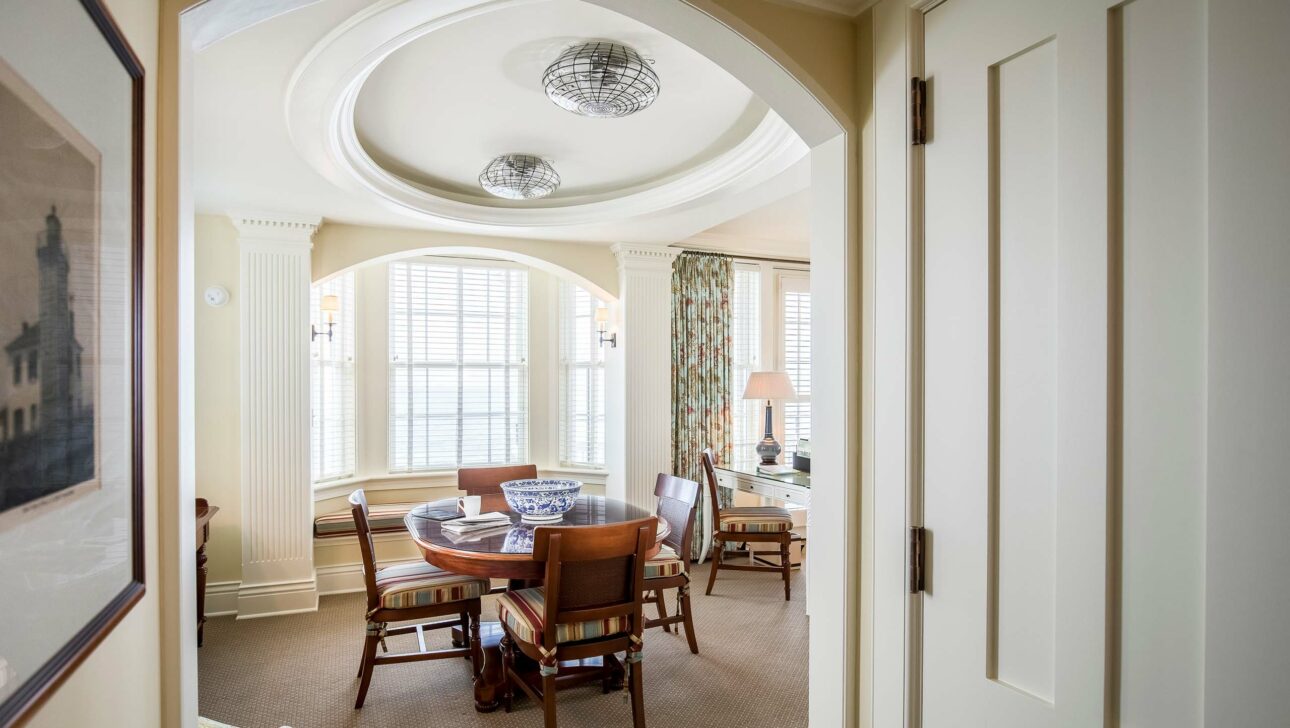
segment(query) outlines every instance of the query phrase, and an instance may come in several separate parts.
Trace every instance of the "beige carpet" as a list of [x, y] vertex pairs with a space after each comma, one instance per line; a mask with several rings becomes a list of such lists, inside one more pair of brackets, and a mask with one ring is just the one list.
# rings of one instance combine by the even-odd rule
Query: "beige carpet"
[[[205, 628], [205, 645], [199, 651], [200, 714], [242, 728], [317, 728], [375, 726], [541, 726], [541, 712], [527, 699], [519, 701], [513, 713], [480, 714], [474, 711], [468, 662], [456, 659], [377, 667], [363, 710], [353, 710], [363, 630], [364, 597], [360, 593], [322, 597], [317, 613], [238, 621], [230, 617], [210, 618]], [[767, 573], [722, 572], [712, 596], [702, 595], [708, 572], [707, 565], [696, 567], [694, 600], [700, 655], [689, 653], [684, 636], [656, 629], [646, 632], [644, 674], [647, 723], [662, 728], [723, 725], [806, 726], [807, 709], [807, 633], [802, 578], [795, 572], [792, 603], [783, 601], [782, 581]], [[630, 709], [620, 692], [604, 696], [596, 685], [561, 691], [558, 704], [560, 725], [568, 728], [631, 725]], [[391, 638], [391, 651], [411, 650], [412, 644], [397, 642]], [[485, 619], [496, 619], [491, 598], [484, 605]], [[437, 630], [434, 645], [446, 646], [446, 630]], [[669, 593], [669, 610], [674, 609], [675, 597]]]

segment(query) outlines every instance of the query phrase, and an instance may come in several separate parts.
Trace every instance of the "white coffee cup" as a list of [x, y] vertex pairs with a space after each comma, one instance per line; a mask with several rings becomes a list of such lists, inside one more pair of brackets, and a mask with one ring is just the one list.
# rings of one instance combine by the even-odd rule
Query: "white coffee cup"
[[463, 508], [465, 516], [470, 517], [479, 516], [481, 509], [482, 496], [464, 496], [462, 499]]

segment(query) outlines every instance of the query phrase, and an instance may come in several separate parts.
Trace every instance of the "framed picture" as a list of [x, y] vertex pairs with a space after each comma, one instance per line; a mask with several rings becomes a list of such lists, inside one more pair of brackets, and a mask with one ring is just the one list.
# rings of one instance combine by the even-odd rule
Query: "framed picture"
[[31, 713], [144, 595], [144, 565], [142, 505], [142, 215], [143, 69], [99, 0], [0, 0], [0, 193], [0, 625], [0, 726], [16, 725]]

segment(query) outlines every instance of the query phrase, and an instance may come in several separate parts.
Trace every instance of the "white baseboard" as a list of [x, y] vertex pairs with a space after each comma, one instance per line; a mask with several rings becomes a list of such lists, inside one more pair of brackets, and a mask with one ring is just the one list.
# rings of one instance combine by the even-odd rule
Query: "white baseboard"
[[361, 562], [346, 564], [323, 566], [316, 569], [319, 596], [365, 591], [365, 587]]
[[207, 583], [205, 603], [205, 614], [207, 617], [237, 615], [237, 598], [240, 581], [226, 581]]
[[318, 591], [316, 577], [303, 580], [271, 582], [256, 584], [240, 583], [237, 594], [237, 619], [247, 619], [316, 611], [318, 603]]

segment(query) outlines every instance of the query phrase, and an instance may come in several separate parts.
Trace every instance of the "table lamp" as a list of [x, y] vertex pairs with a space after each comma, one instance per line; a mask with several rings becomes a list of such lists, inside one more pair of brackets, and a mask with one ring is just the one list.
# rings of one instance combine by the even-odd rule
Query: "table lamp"
[[756, 452], [761, 458], [761, 465], [775, 465], [782, 448], [773, 436], [772, 417], [772, 400], [792, 399], [797, 396], [787, 373], [783, 372], [768, 371], [750, 373], [743, 396], [744, 400], [766, 400], [764, 437], [756, 447]]

